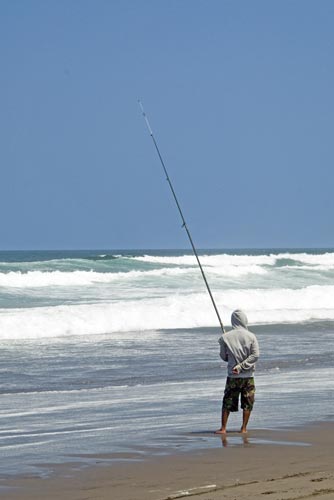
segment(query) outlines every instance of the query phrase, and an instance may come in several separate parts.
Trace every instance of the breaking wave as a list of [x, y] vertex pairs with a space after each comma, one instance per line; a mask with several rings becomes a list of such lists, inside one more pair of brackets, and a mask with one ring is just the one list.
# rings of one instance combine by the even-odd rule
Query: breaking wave
[[[196, 262], [194, 255], [177, 252], [135, 253], [127, 254], [101, 252], [83, 254], [79, 252], [69, 255], [59, 252], [51, 257], [48, 253], [29, 256], [0, 261], [0, 338], [13, 339], [79, 335], [116, 334], [122, 332], [138, 332], [142, 335], [154, 330], [216, 326], [217, 320]], [[251, 323], [288, 323], [318, 320], [334, 320], [334, 251], [320, 252], [265, 252], [255, 251], [244, 253], [203, 253], [200, 258], [224, 323], [228, 323], [231, 311], [239, 306], [246, 310]]]
[[[91, 304], [67, 305], [4, 310], [0, 311], [0, 338], [5, 339], [32, 338], [83, 335], [110, 334], [122, 332], [142, 332], [155, 330], [217, 326], [217, 319], [209, 299], [205, 293], [198, 294], [177, 294], [165, 297]], [[241, 305], [247, 312], [251, 324], [290, 323], [317, 320], [334, 320], [334, 286], [310, 286], [302, 289], [292, 290], [288, 289], [266, 290], [232, 290], [216, 293], [215, 298], [224, 322], [228, 325], [231, 311]]]

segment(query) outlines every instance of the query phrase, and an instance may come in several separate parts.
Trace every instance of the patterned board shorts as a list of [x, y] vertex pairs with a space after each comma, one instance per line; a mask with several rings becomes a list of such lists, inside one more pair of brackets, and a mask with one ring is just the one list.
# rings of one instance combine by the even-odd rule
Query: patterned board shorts
[[239, 410], [238, 409], [239, 394], [241, 394], [241, 409], [251, 411], [253, 408], [255, 397], [255, 387], [254, 378], [235, 378], [227, 377], [223, 401], [223, 408], [231, 412], [235, 412]]

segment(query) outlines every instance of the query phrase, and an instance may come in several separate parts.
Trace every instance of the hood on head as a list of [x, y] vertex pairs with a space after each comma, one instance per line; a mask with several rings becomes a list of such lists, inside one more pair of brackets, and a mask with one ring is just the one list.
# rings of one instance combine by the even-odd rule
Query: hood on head
[[238, 309], [233, 312], [231, 316], [231, 323], [233, 328], [244, 327], [242, 328], [247, 328], [248, 320], [246, 315], [242, 310]]

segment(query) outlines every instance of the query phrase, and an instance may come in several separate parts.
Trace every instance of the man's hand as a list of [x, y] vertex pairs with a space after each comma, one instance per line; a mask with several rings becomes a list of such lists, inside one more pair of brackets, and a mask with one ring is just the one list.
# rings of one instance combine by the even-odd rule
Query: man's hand
[[241, 366], [239, 365], [237, 365], [233, 367], [232, 372], [232, 373], [237, 375], [238, 374], [241, 372]]

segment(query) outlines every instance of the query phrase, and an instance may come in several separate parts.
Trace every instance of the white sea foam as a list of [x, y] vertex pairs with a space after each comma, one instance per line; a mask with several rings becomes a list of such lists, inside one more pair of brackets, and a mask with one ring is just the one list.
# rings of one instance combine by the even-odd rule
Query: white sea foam
[[[82, 260], [73, 271], [73, 258], [68, 268], [43, 271], [34, 263], [27, 262], [27, 273], [15, 270], [0, 273], [1, 298], [8, 309], [0, 310], [0, 338], [32, 338], [36, 337], [101, 334], [108, 333], [145, 332], [168, 328], [184, 328], [216, 326], [217, 319], [201, 279], [196, 260], [192, 255], [174, 256], [147, 256], [115, 259], [102, 268], [105, 272], [98, 272], [98, 266], [92, 270], [82, 270]], [[334, 253], [314, 254], [300, 252], [265, 255], [202, 255], [201, 260], [222, 316], [227, 324], [232, 310], [239, 306], [246, 310], [252, 323], [268, 323], [334, 319], [334, 290], [330, 273], [334, 268]], [[59, 305], [65, 296], [67, 305]], [[21, 309], [22, 294], [26, 300]]]
[[[98, 283], [111, 283], [115, 281], [128, 281], [148, 278], [173, 276], [198, 274], [197, 266], [193, 268], [167, 268], [148, 270], [146, 271], [134, 270], [126, 272], [102, 273], [91, 271], [73, 271], [69, 272], [57, 271], [46, 272], [38, 271], [29, 271], [25, 273], [18, 271], [16, 272], [0, 273], [0, 287], [19, 288], [34, 288], [54, 286], [85, 286]], [[249, 274], [266, 274], [267, 270], [255, 265], [243, 266], [232, 265], [223, 267], [210, 267], [208, 272], [212, 274], [229, 277], [233, 276], [237, 277]]]
[[164, 269], [145, 271], [136, 271], [109, 273], [100, 273], [92, 271], [74, 271], [70, 272], [54, 271], [50, 272], [32, 271], [25, 273], [18, 272], [0, 273], [0, 286], [4, 287], [29, 288], [55, 286], [83, 286], [98, 283], [110, 283], [117, 280], [131, 280], [148, 276], [178, 275], [187, 273], [187, 270], [175, 268], [177, 269]]
[[207, 271], [208, 274], [213, 275], [218, 275], [222, 277], [236, 277], [248, 275], [264, 275], [268, 273], [267, 269], [258, 265], [252, 264], [254, 265], [237, 265], [231, 264], [229, 265], [211, 267], [203, 266]]
[[322, 254], [300, 253], [284, 253], [276, 255], [276, 259], [289, 259], [306, 264], [319, 265], [323, 265], [328, 266], [334, 268], [334, 252], [328, 252]]
[[[217, 319], [207, 294], [198, 294], [175, 295], [164, 298], [148, 298], [137, 301], [123, 301], [107, 303], [32, 308], [28, 309], [8, 309], [0, 311], [0, 338], [9, 339], [65, 336], [128, 332], [142, 332], [161, 329], [217, 326]], [[241, 306], [247, 311], [250, 323], [267, 323], [298, 322], [312, 320], [334, 320], [334, 286], [311, 286], [296, 290], [287, 289], [265, 290], [231, 290], [214, 295], [224, 321], [228, 324], [232, 310]]]
[[320, 272], [325, 271], [323, 272], [329, 271], [333, 271], [334, 269], [334, 264], [332, 265], [313, 264], [315, 265], [288, 265], [283, 268], [287, 270], [291, 269], [295, 269], [301, 271], [303, 270], [312, 272], [317, 271], [315, 272]]
[[[224, 267], [228, 265], [238, 266], [263, 265], [274, 265], [276, 261], [277, 256], [273, 255], [238, 255], [220, 254], [218, 255], [200, 255], [199, 257], [202, 264], [208, 266], [222, 266]], [[134, 260], [145, 262], [157, 263], [164, 264], [196, 266], [197, 264], [196, 259], [194, 255], [172, 256], [155, 256], [146, 255], [132, 258]]]
[[[306, 264], [319, 265], [324, 265], [334, 267], [334, 252], [329, 252], [321, 254], [301, 253], [288, 253], [252, 255], [223, 254], [207, 255], [200, 255], [200, 260], [203, 265], [210, 266], [225, 266], [229, 265], [238, 266], [248, 266], [253, 265], [264, 266], [274, 266], [280, 260], [287, 259]], [[144, 262], [179, 265], [196, 265], [196, 261], [195, 256], [191, 255], [173, 256], [159, 256], [143, 255], [145, 256], [132, 257], [132, 259]]]

